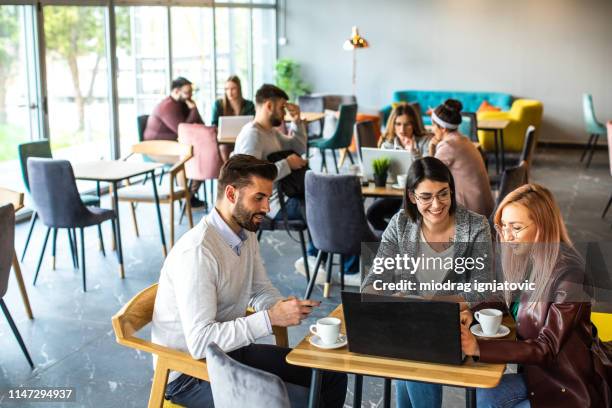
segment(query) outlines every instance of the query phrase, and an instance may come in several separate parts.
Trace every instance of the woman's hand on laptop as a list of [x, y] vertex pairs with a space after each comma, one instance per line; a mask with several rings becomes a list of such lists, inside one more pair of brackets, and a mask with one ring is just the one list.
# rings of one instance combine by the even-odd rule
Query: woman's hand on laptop
[[475, 337], [471, 332], [468, 325], [460, 325], [461, 333], [461, 344], [462, 350], [465, 355], [472, 356], [478, 356], [480, 355], [478, 343]]
[[460, 312], [460, 322], [462, 326], [466, 326], [468, 328], [470, 327], [473, 321], [473, 316], [470, 310], [469, 309], [465, 309], [461, 311]]
[[270, 319], [270, 323], [274, 326], [284, 327], [298, 325], [312, 312], [312, 308], [320, 305], [320, 301], [308, 300], [300, 300], [292, 296], [278, 302], [267, 311]]

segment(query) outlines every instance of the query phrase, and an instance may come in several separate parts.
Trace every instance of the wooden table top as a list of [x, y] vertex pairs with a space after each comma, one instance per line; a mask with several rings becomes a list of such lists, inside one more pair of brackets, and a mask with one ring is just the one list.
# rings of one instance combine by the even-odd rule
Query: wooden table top
[[362, 195], [365, 197], [395, 197], [402, 198], [404, 193], [403, 189], [401, 190], [393, 188], [389, 183], [384, 187], [376, 187], [373, 182], [370, 182], [368, 186], [362, 186]]
[[158, 163], [131, 161], [123, 161], [117, 160], [113, 161], [107, 160], [96, 161], [77, 163], [73, 164], [73, 168], [76, 179], [98, 181], [115, 182], [146, 173], [163, 166], [163, 163]]
[[477, 124], [477, 128], [481, 130], [502, 130], [506, 128], [510, 122], [510, 120], [504, 119], [493, 119], [489, 120], [478, 120]]
[[15, 191], [8, 189], [0, 187], [0, 207], [9, 204], [13, 204], [15, 213], [24, 207], [24, 193]]
[[[321, 112], [301, 112], [301, 117], [302, 121], [309, 122], [311, 122], [323, 119], [325, 117], [325, 113]], [[292, 116], [287, 113], [285, 116], [284, 120], [289, 122], [292, 121]]]
[[[311, 335], [307, 335], [287, 356], [285, 361], [294, 365], [312, 368], [395, 379], [412, 380], [455, 386], [475, 388], [491, 388], [497, 386], [505, 369], [505, 364], [491, 364], [475, 362], [469, 357], [463, 365], [451, 365], [421, 362], [385, 357], [379, 357], [349, 352], [348, 345], [334, 350], [322, 350], [311, 345], [308, 340]], [[342, 320], [341, 333], [346, 333], [342, 305], [340, 305], [329, 315]], [[504, 319], [504, 324], [508, 323]]]

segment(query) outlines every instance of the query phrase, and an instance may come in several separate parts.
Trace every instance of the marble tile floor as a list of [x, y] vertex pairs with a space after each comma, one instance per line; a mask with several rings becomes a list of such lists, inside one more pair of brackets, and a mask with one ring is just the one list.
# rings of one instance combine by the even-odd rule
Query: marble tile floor
[[[31, 284], [45, 230], [38, 224], [22, 268], [35, 317], [32, 321], [27, 319], [14, 279], [10, 280], [6, 301], [36, 365], [34, 372], [30, 370], [4, 318], [0, 318], [0, 390], [18, 386], [75, 386], [77, 403], [32, 403], [31, 407], [145, 407], [148, 399], [152, 370], [151, 356], [122, 347], [115, 342], [110, 317], [137, 292], [156, 281], [163, 261], [152, 205], [140, 205], [137, 211], [140, 222], [140, 238], [136, 238], [131, 223], [128, 206], [122, 204], [121, 211], [126, 279], [119, 279], [116, 257], [110, 250], [110, 225], [104, 226], [107, 254], [106, 258], [98, 251], [97, 234], [94, 227], [86, 231], [88, 293], [82, 293], [80, 273], [72, 268], [65, 231], [58, 235], [57, 269], [52, 271], [49, 247], [36, 287]], [[612, 241], [612, 210], [605, 221], [599, 217], [612, 189], [607, 152], [598, 151], [589, 170], [578, 163], [580, 151], [548, 148], [539, 148], [535, 157], [532, 179], [550, 187], [558, 199], [572, 236], [575, 241]], [[294, 271], [293, 263], [300, 255], [299, 244], [288, 239], [285, 232], [265, 232], [262, 239], [261, 251], [271, 278], [283, 294], [301, 296], [305, 288], [305, 278]], [[295, 345], [306, 333], [309, 324], [330, 312], [339, 303], [339, 288], [335, 286], [329, 299], [302, 325], [289, 330], [291, 344]], [[382, 379], [365, 378], [362, 407], [381, 407]], [[457, 388], [445, 387], [444, 407], [464, 407], [464, 391]], [[20, 254], [27, 232], [27, 222], [17, 225], [16, 248]], [[23, 403], [13, 403], [5, 399], [0, 401], [0, 406], [29, 407]], [[345, 406], [351, 406], [352, 390], [350, 385]], [[187, 228], [185, 220], [176, 233], [179, 237]], [[322, 293], [318, 287], [313, 298], [321, 299]], [[195, 212], [195, 222], [200, 219], [204, 212]], [[606, 253], [609, 266], [612, 250]], [[162, 209], [166, 221], [168, 207]], [[109, 206], [106, 196], [102, 205]], [[318, 163], [313, 163], [312, 168], [319, 169]]]

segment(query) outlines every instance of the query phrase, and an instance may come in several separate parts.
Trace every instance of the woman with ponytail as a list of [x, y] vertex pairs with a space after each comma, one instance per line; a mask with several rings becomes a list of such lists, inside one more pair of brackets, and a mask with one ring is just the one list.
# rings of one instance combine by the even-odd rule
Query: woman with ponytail
[[458, 128], [462, 121], [461, 111], [463, 107], [460, 101], [449, 99], [439, 106], [432, 112], [432, 121], [434, 136], [429, 145], [429, 154], [439, 159], [448, 166], [455, 180], [457, 201], [466, 208], [488, 218], [493, 210], [494, 204], [487, 171], [481, 155], [469, 138], [459, 132]]
[[477, 390], [477, 407], [551, 408], [578, 407], [604, 408], [612, 406], [611, 382], [612, 364], [590, 319], [591, 305], [583, 261], [573, 246], [557, 205], [550, 191], [538, 184], [527, 184], [511, 192], [500, 204], [493, 219], [501, 245], [501, 261], [505, 281], [518, 283], [527, 280], [536, 288], [531, 291], [506, 293], [504, 306], [516, 322], [516, 340], [488, 340], [475, 337], [469, 329], [473, 317], [468, 309], [462, 313], [461, 341], [464, 354], [488, 363], [519, 364], [518, 373], [505, 374], [497, 388]]

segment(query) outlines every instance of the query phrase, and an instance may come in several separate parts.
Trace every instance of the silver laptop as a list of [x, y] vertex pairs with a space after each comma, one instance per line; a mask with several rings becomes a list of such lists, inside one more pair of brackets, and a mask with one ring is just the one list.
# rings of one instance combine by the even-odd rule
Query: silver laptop
[[373, 180], [373, 169], [372, 162], [376, 159], [386, 157], [391, 160], [391, 165], [389, 171], [389, 177], [388, 181], [392, 182], [396, 182], [396, 176], [399, 174], [406, 174], [413, 162], [413, 158], [409, 151], [373, 148], [362, 148], [362, 161], [361, 166], [363, 175], [369, 180]]
[[236, 139], [241, 130], [245, 125], [253, 120], [254, 116], [250, 115], [245, 116], [223, 116], [219, 117], [218, 138], [219, 140]]

